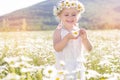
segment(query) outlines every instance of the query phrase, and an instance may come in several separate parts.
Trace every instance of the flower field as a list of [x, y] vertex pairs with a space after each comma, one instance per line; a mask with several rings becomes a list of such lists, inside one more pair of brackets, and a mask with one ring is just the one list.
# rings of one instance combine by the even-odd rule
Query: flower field
[[[35, 31], [37, 32], [31, 31], [33, 32], [0, 32], [0, 80], [64, 80], [65, 71], [56, 71], [56, 69], [52, 66], [55, 62], [54, 51], [52, 45], [52, 37], [53, 31]], [[84, 55], [86, 60], [85, 64], [86, 68], [86, 80], [120, 80], [120, 34], [120, 30], [106, 30], [102, 31], [98, 30], [94, 31], [94, 30], [87, 30], [88, 36], [93, 46], [93, 50], [92, 51], [88, 53], [89, 52], [84, 51]], [[80, 75], [79, 77], [78, 75], [78, 80], [79, 80]], [[72, 80], [72, 76], [71, 79], [69, 80]]]

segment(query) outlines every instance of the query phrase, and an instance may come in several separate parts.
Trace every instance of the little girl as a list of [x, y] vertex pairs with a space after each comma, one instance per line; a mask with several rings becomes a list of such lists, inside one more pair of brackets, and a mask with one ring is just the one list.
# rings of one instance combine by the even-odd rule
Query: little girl
[[[64, 80], [71, 80], [70, 78], [72, 77], [72, 80], [77, 80], [78, 79], [77, 76], [78, 72], [80, 72], [80, 76], [79, 74], [80, 80], [85, 80], [85, 69], [83, 63], [83, 56], [82, 51], [81, 53], [82, 48], [84, 46], [87, 51], [91, 51], [92, 47], [91, 44], [88, 39], [87, 34], [85, 30], [86, 29], [79, 29], [77, 23], [80, 17], [81, 13], [85, 12], [84, 11], [84, 6], [77, 0], [61, 0], [54, 8], [54, 14], [58, 19], [59, 17], [60, 23], [54, 32], [53, 39], [53, 44], [56, 54], [55, 52], [56, 58], [56, 63], [55, 65], [58, 70], [62, 70], [66, 71], [65, 78]], [[64, 62], [65, 64], [62, 63], [60, 62]]]

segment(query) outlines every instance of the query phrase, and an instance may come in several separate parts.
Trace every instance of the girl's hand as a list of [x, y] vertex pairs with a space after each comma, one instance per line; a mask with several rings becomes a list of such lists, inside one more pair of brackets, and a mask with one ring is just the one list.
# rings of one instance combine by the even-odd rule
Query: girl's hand
[[80, 31], [80, 36], [83, 44], [87, 51], [91, 51], [92, 50], [92, 46], [90, 42], [87, 37], [87, 33], [86, 33], [85, 29], [80, 29], [79, 33]]
[[68, 40], [73, 39], [77, 39], [77, 37], [75, 37], [72, 33], [68, 33], [66, 36], [66, 37]]
[[87, 39], [87, 35], [86, 30], [82, 28], [82, 29], [79, 30], [80, 36], [82, 39], [82, 40]]

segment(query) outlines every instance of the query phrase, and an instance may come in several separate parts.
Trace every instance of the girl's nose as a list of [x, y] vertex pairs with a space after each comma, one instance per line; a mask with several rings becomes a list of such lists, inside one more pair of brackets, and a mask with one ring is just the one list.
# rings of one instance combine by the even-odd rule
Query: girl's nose
[[71, 18], [75, 18], [72, 16], [68, 16], [68, 18], [73, 19]]

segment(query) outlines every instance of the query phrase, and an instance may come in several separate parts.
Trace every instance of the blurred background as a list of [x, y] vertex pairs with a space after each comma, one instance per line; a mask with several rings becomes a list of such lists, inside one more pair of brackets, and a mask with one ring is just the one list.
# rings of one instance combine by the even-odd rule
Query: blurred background
[[[47, 30], [51, 30], [55, 29], [55, 28], [58, 23], [55, 18], [52, 11], [53, 11], [53, 6], [59, 1], [57, 0], [41, 0], [37, 2], [33, 4], [32, 4], [29, 6], [20, 8], [16, 10], [14, 10], [5, 14], [2, 14], [0, 17], [0, 31], [30, 31]], [[86, 13], [82, 14], [81, 20], [79, 21], [80, 27], [83, 27], [87, 29], [120, 29], [120, 0], [80, 0], [85, 6], [86, 11], [84, 12]], [[8, 3], [6, 1], [6, 8]], [[24, 2], [25, 1], [21, 2], [24, 3]], [[18, 5], [14, 6], [17, 7], [17, 6]]]

